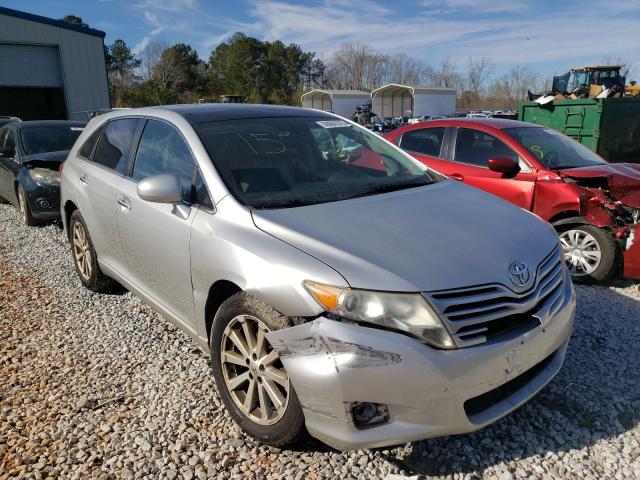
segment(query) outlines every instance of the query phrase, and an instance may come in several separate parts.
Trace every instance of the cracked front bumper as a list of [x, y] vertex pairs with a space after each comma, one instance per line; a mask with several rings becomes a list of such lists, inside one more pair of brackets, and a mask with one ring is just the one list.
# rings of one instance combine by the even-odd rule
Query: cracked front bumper
[[[470, 432], [486, 426], [507, 414], [524, 403], [546, 385], [560, 370], [571, 334], [575, 310], [575, 296], [570, 283], [566, 281], [563, 307], [543, 325], [514, 338], [455, 350], [437, 350], [405, 335], [331, 320], [323, 317], [305, 324], [270, 333], [266, 337], [279, 352], [300, 401], [309, 433], [332, 447], [342, 450], [388, 446], [426, 438]], [[350, 408], [359, 401], [387, 405], [390, 419], [381, 425], [360, 430], [354, 423]], [[465, 402], [472, 399], [474, 406], [465, 410]], [[477, 402], [490, 400], [485, 408]]]

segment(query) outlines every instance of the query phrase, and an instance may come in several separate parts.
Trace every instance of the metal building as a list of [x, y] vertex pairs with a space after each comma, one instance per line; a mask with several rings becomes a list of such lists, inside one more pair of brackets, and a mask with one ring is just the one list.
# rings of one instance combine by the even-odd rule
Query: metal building
[[355, 111], [357, 106], [371, 101], [370, 94], [366, 92], [357, 90], [324, 90], [316, 89], [301, 95], [302, 107], [316, 109], [331, 112], [341, 116], [351, 118]]
[[376, 89], [371, 92], [372, 104], [372, 112], [381, 117], [408, 117], [431, 116], [447, 116], [456, 112], [456, 89], [393, 84], [389, 84]]
[[104, 32], [6, 8], [0, 6], [0, 115], [10, 115], [19, 117], [24, 120], [43, 119], [68, 119], [87, 120], [86, 112], [111, 107], [110, 101], [104, 51]]

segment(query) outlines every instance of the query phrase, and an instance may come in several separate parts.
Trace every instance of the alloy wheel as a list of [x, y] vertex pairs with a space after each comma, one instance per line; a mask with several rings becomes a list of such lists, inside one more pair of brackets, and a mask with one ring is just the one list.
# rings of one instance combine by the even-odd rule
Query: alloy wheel
[[226, 327], [222, 337], [220, 353], [224, 380], [231, 397], [238, 408], [244, 415], [254, 422], [261, 425], [271, 425], [279, 421], [286, 412], [289, 396], [289, 379], [277, 352], [266, 339], [264, 334], [270, 331], [265, 324], [254, 316], [240, 315], [233, 318]]
[[559, 235], [560, 242], [566, 263], [572, 276], [580, 277], [592, 274], [597, 269], [600, 264], [602, 256], [601, 247], [593, 236], [587, 232], [580, 230], [569, 230]]
[[92, 269], [91, 262], [91, 253], [88, 238], [84, 226], [79, 221], [73, 224], [73, 234], [72, 236], [74, 256], [78, 270], [82, 277], [86, 280], [90, 279]]
[[26, 225], [28, 222], [27, 201], [24, 193], [22, 189], [23, 188], [18, 188], [18, 200], [20, 213], [23, 221]]

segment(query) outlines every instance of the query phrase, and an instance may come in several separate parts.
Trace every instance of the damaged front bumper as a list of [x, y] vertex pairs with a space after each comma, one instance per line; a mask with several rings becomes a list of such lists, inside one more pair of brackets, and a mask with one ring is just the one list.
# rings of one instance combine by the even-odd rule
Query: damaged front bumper
[[[322, 317], [308, 323], [267, 334], [268, 340], [278, 351], [302, 406], [309, 433], [332, 447], [342, 450], [388, 446], [426, 438], [470, 432], [481, 428], [499, 419], [524, 403], [546, 385], [560, 370], [572, 329], [575, 307], [575, 296], [570, 283], [566, 281], [563, 307], [542, 326], [510, 339], [454, 350], [437, 350], [405, 335], [332, 320]], [[359, 427], [354, 420], [353, 407], [365, 403], [385, 406], [385, 422], [367, 428]]]
[[623, 278], [640, 280], [640, 225], [637, 224], [630, 228], [630, 232], [625, 241], [625, 248], [623, 254]]

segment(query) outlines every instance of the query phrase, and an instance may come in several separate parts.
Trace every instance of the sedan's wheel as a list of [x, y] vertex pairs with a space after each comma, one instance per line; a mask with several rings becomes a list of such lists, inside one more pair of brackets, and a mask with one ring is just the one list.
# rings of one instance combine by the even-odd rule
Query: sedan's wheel
[[290, 445], [299, 439], [304, 432], [304, 416], [295, 391], [277, 351], [271, 345], [266, 338], [265, 333], [294, 325], [289, 318], [281, 315], [266, 304], [244, 292], [239, 292], [223, 302], [214, 319], [211, 334], [211, 366], [220, 396], [233, 419], [250, 435], [260, 441], [277, 446]]
[[560, 233], [559, 237], [566, 264], [574, 281], [582, 283], [592, 283], [604, 281], [615, 272], [616, 264], [616, 242], [610, 234], [592, 225], [578, 225]]
[[23, 185], [18, 185], [17, 193], [18, 201], [18, 209], [20, 213], [22, 219], [25, 225], [30, 226], [34, 226], [38, 224], [37, 220], [33, 216], [31, 213], [26, 194], [22, 186]]
[[244, 415], [260, 425], [271, 425], [278, 422], [285, 413], [289, 397], [289, 381], [288, 376], [281, 363], [278, 354], [265, 339], [265, 333], [269, 331], [267, 326], [257, 318], [247, 315], [240, 315], [233, 318], [225, 329], [222, 340], [220, 353], [226, 387], [235, 403]]
[[93, 291], [103, 291], [112, 287], [115, 283], [114, 281], [102, 273], [98, 264], [96, 252], [87, 228], [85, 223], [79, 210], [75, 210], [71, 216], [69, 224], [71, 245], [75, 269], [83, 285], [87, 288]]

